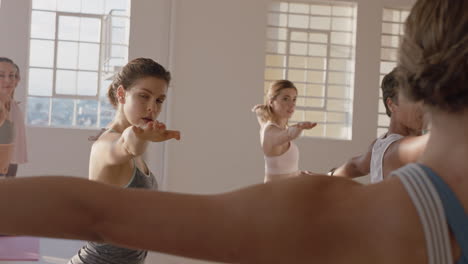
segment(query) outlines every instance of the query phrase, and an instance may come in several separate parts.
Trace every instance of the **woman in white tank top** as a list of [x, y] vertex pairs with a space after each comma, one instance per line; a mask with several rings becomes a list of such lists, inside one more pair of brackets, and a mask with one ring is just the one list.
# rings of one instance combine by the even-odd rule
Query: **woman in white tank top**
[[303, 129], [312, 129], [317, 123], [305, 122], [301, 122], [288, 127], [288, 122], [294, 112], [296, 103], [297, 93], [297, 89], [292, 82], [285, 80], [277, 80], [269, 88], [265, 104], [261, 105], [257, 105], [252, 109], [257, 115], [258, 120], [261, 127], [260, 132], [260, 139], [265, 161], [265, 182], [273, 180], [277, 180], [299, 175], [299, 150], [293, 140], [300, 136]]

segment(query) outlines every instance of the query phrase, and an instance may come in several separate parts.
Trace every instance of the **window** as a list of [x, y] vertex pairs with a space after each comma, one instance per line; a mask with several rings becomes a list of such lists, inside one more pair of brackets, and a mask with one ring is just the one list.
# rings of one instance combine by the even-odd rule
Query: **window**
[[127, 62], [128, 53], [129, 9], [129, 0], [32, 0], [30, 47], [27, 122], [30, 125], [60, 127], [71, 127], [92, 128], [103, 127], [112, 119], [114, 110], [106, 98], [107, 89], [111, 82], [111, 78], [115, 72]]
[[[409, 13], [409, 10], [401, 9], [393, 9], [385, 8], [383, 11], [382, 25], [381, 46], [380, 76], [379, 87], [385, 75], [392, 71], [397, 64], [397, 58], [398, 48], [401, 42], [401, 39], [404, 33], [404, 23]], [[381, 89], [379, 88], [379, 107], [378, 120], [377, 137], [387, 132], [390, 121], [390, 118], [387, 116], [385, 107], [383, 102]]]
[[298, 93], [296, 111], [290, 122], [310, 121], [317, 122], [318, 126], [311, 130], [304, 131], [304, 136], [342, 139], [351, 140], [354, 81], [356, 10], [356, 4], [335, 2], [328, 4], [314, 3], [273, 2], [270, 6], [268, 17], [267, 32], [265, 78], [265, 92], [272, 82], [279, 79], [287, 79], [295, 83]]

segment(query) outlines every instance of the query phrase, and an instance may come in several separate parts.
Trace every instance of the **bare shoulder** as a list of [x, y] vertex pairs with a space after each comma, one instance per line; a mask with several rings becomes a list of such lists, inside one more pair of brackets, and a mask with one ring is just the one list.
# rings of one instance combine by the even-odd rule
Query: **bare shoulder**
[[360, 210], [362, 221], [361, 231], [368, 232], [368, 247], [374, 249], [381, 260], [376, 263], [404, 263], [423, 263], [427, 263], [426, 256], [425, 240], [419, 217], [411, 199], [402, 183], [398, 177], [394, 177], [376, 184], [366, 185], [358, 194], [361, 199], [362, 206]]
[[118, 149], [116, 142], [122, 137], [120, 133], [104, 132], [93, 144], [91, 148], [89, 166], [89, 178], [95, 180], [107, 183], [114, 184], [121, 186], [125, 185], [128, 181], [131, 174], [131, 164], [127, 161], [120, 161], [115, 158], [116, 147]]
[[429, 134], [419, 136], [410, 136], [404, 137], [398, 140], [389, 146], [385, 154], [385, 161], [391, 164], [395, 164], [396, 167], [390, 170], [398, 168], [408, 163], [415, 162], [424, 151], [429, 138]]
[[261, 143], [263, 150], [265, 154], [270, 156], [279, 155], [283, 152], [288, 143], [285, 136], [284, 130], [275, 124], [268, 121], [262, 128]]
[[[255, 233], [261, 233], [265, 244], [265, 259], [268, 254], [272, 254], [271, 249], [276, 247], [281, 248], [272, 258], [286, 260], [314, 259], [318, 263], [322, 262], [335, 263], [425, 263], [423, 262], [401, 262], [401, 259], [415, 260], [424, 256], [418, 253], [424, 250], [424, 240], [417, 216], [409, 197], [398, 179], [389, 180], [376, 185], [363, 185], [349, 179], [325, 176], [303, 176], [261, 186], [263, 197], [272, 197], [268, 199], [263, 198], [269, 205], [261, 203], [255, 207], [256, 214], [264, 208], [269, 208], [261, 224], [255, 226]], [[294, 252], [290, 256], [287, 252]]]
[[285, 129], [281, 129], [277, 124], [270, 122], [266, 122], [268, 123], [263, 124], [263, 128], [265, 136], [267, 134], [274, 134], [282, 131]]
[[416, 136], [410, 136], [404, 137], [399, 140], [396, 142], [398, 146], [404, 147], [418, 145], [427, 143], [427, 142], [429, 138], [429, 134], [424, 134], [426, 135]]
[[93, 144], [92, 147], [93, 150], [105, 150], [112, 147], [112, 143], [113, 145], [121, 136], [122, 135], [118, 133], [108, 132], [110, 131], [105, 131], [99, 136]]

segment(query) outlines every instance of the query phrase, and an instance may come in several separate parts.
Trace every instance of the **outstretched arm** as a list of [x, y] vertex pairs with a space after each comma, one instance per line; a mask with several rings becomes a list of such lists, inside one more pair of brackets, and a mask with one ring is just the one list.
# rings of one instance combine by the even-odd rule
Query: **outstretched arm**
[[290, 235], [301, 244], [314, 230], [291, 229], [293, 224], [308, 226], [315, 217], [314, 209], [320, 209], [319, 203], [331, 205], [329, 199], [338, 193], [334, 190], [341, 189], [347, 194], [358, 184], [339, 183], [335, 186], [330, 186], [328, 177], [307, 177], [284, 184], [276, 184], [260, 185], [234, 192], [217, 195], [192, 195], [136, 190], [126, 190], [77, 178], [61, 177], [40, 177], [5, 180], [0, 183], [0, 209], [3, 213], [0, 219], [0, 233], [77, 239], [109, 242], [128, 247], [150, 249], [168, 253], [191, 257], [238, 263], [257, 255], [263, 258], [271, 254], [268, 249], [290, 243]]
[[353, 178], [357, 177], [364, 176], [370, 173], [370, 165], [372, 154], [372, 148], [375, 142], [375, 139], [368, 149], [366, 153], [352, 158], [342, 165], [334, 170], [332, 174], [334, 176]]
[[[118, 188], [81, 179], [61, 177], [40, 177], [3, 180], [0, 184], [0, 233], [101, 241], [132, 248], [140, 248], [195, 258], [233, 263], [302, 263], [314, 261], [320, 263], [376, 263], [386, 257], [387, 263], [394, 263], [402, 254], [393, 247], [408, 249], [409, 255], [414, 255], [414, 248], [404, 241], [414, 244], [413, 235], [418, 220], [401, 184], [386, 183], [387, 188], [379, 188], [383, 184], [366, 187], [352, 181], [324, 176], [292, 178], [279, 182], [258, 185], [228, 193], [216, 195], [191, 195]], [[385, 208], [385, 214], [379, 213], [381, 208]], [[404, 216], [406, 221], [395, 221]], [[388, 256], [388, 250], [392, 250], [392, 256]]]
[[280, 128], [273, 125], [268, 126], [265, 130], [264, 135], [263, 142], [263, 146], [273, 148], [284, 144], [299, 137], [304, 129], [311, 129], [317, 125], [317, 123], [307, 122], [301, 122], [289, 127], [285, 130]]
[[167, 130], [165, 125], [157, 121], [149, 122], [146, 126], [142, 128], [134, 126], [131, 126], [125, 129], [121, 135], [112, 133], [108, 134], [95, 144], [92, 151], [96, 151], [100, 153], [104, 153], [104, 156], [100, 155], [100, 159], [102, 159], [109, 164], [121, 164], [129, 160], [134, 157], [142, 155], [145, 151], [149, 142], [160, 142], [172, 139], [180, 140], [180, 131]]

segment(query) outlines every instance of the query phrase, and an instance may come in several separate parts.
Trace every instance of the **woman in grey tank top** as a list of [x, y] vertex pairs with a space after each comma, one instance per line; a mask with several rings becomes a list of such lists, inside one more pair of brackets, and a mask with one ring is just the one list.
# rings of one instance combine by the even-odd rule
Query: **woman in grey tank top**
[[[179, 139], [180, 135], [178, 131], [166, 130], [164, 124], [156, 120], [161, 110], [166, 94], [170, 80], [170, 73], [157, 63], [150, 59], [138, 58], [128, 63], [118, 74], [109, 88], [108, 95], [111, 103], [116, 109], [116, 114], [108, 129], [98, 136], [91, 149], [89, 169], [89, 179], [127, 188], [136, 188], [156, 190], [158, 185], [154, 176], [149, 170], [142, 158], [149, 142], [161, 142], [174, 138]], [[139, 264], [144, 262], [147, 252], [143, 250], [127, 249], [109, 244], [89, 242], [70, 260], [69, 264]]]

